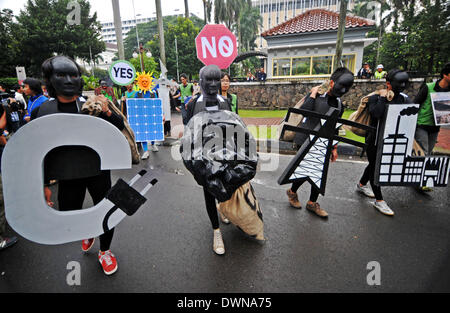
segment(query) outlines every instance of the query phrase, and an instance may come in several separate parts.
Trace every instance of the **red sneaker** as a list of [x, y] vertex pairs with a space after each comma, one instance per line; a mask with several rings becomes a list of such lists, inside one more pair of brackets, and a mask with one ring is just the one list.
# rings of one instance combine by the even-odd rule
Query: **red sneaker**
[[118, 268], [117, 261], [115, 257], [111, 252], [110, 250], [109, 250], [105, 252], [99, 251], [99, 256], [98, 254], [99, 261], [102, 266], [103, 270], [106, 275], [110, 275], [116, 272]]
[[92, 238], [90, 239], [86, 239], [82, 241], [82, 251], [86, 252], [90, 250], [92, 247], [94, 243], [95, 239], [96, 238]]

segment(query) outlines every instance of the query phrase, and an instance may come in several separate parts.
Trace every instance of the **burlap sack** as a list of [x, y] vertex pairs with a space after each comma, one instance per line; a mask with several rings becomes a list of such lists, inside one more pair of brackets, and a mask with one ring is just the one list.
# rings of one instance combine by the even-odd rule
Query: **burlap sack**
[[[294, 139], [296, 133], [292, 131], [285, 131], [283, 136], [281, 136], [281, 135], [284, 125], [299, 126], [303, 120], [303, 116], [299, 114], [291, 114], [288, 120], [289, 121], [282, 120], [282, 121], [278, 126], [278, 136], [279, 140], [283, 141], [292, 142]], [[330, 87], [329, 85], [330, 81], [328, 80], [321, 84], [323, 85], [318, 86], [319, 88], [318, 94], [321, 95], [329, 91]], [[306, 98], [307, 97], [303, 97], [298, 103], [293, 106], [297, 109], [301, 108]]]
[[253, 188], [249, 182], [248, 182], [237, 189], [229, 201], [219, 203], [218, 210], [236, 226], [249, 235], [259, 240], [264, 240], [264, 226], [262, 213], [254, 192]]
[[[129, 124], [127, 119], [117, 107], [108, 99], [108, 105], [110, 110], [115, 112], [118, 115], [122, 117], [125, 126], [121, 133], [126, 137], [129, 144], [131, 151], [132, 160], [132, 164], [140, 164], [140, 156], [136, 142], [134, 133]], [[87, 114], [95, 116], [98, 116], [102, 111], [101, 101], [96, 98], [100, 96], [90, 96], [87, 100], [83, 105], [81, 111], [83, 114]]]
[[[369, 126], [371, 119], [369, 109], [367, 105], [368, 101], [371, 96], [380, 94], [380, 89], [362, 98], [358, 107], [358, 109], [349, 116], [348, 120], [361, 124]], [[344, 125], [343, 128], [346, 130], [350, 131], [359, 136], [365, 137], [367, 131], [360, 128], [354, 127], [348, 125]], [[391, 91], [387, 91], [387, 96], [388, 102], [392, 100], [395, 94]]]

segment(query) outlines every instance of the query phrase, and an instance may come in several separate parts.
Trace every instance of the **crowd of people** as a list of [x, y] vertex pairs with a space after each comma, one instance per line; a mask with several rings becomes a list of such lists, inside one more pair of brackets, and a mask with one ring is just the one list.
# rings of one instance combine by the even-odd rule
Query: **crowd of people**
[[[9, 105], [0, 107], [0, 128], [5, 130], [4, 135], [16, 132], [20, 127], [33, 120], [45, 115], [57, 113], [77, 114], [79, 110], [83, 87], [80, 68], [71, 58], [56, 56], [45, 61], [42, 67], [44, 81], [28, 77], [21, 85], [14, 86], [14, 93], [8, 100]], [[430, 96], [432, 92], [450, 92], [450, 63], [443, 67], [440, 78], [437, 82], [424, 84], [413, 102], [404, 92], [409, 76], [404, 70], [393, 69], [386, 73], [380, 65], [374, 75], [366, 63], [356, 77], [367, 78], [386, 78], [385, 88], [375, 95], [369, 97], [368, 104], [371, 120], [370, 125], [376, 128], [385, 112], [386, 105], [404, 103], [419, 103], [420, 107], [415, 138], [427, 155], [433, 150], [440, 129], [434, 122]], [[169, 88], [171, 108], [181, 113], [184, 126], [198, 113], [209, 109], [226, 110], [239, 114], [238, 97], [229, 91], [231, 78], [229, 74], [214, 69], [200, 73], [200, 83], [196, 81], [190, 82], [186, 74], [180, 75], [180, 83]], [[58, 176], [45, 175], [44, 195], [49, 206], [52, 206], [50, 185], [52, 180], [57, 180], [59, 184], [57, 200], [61, 211], [81, 209], [86, 191], [90, 192], [95, 204], [103, 199], [111, 186], [111, 171], [102, 171], [97, 168], [87, 168], [85, 173], [79, 173], [76, 167], [70, 166], [70, 162], [58, 162], [57, 164], [69, 164], [67, 168], [61, 169], [45, 166], [46, 171], [72, 173], [76, 178], [70, 179]], [[349, 92], [354, 82], [354, 73], [343, 67], [335, 70], [330, 78], [328, 91], [320, 94], [318, 87], [312, 88], [306, 97], [302, 108], [322, 114], [326, 113], [331, 107], [339, 109], [341, 116], [344, 110], [340, 97]], [[115, 104], [126, 117], [126, 100], [132, 98], [158, 98], [158, 90], [139, 91], [133, 83], [122, 89], [109, 86], [106, 80], [101, 80], [95, 94], [105, 100], [102, 104], [102, 113], [98, 116], [121, 130], [125, 127], [123, 117], [111, 111], [106, 104], [108, 100]], [[368, 132], [366, 137], [368, 164], [362, 176], [356, 185], [356, 189], [367, 197], [374, 198], [373, 206], [385, 215], [394, 215], [393, 211], [384, 200], [380, 188], [374, 181], [377, 150], [376, 134]], [[213, 251], [218, 254], [225, 254], [225, 248], [219, 226], [219, 217], [214, 196], [204, 189], [205, 204], [213, 229]], [[114, 228], [100, 236], [100, 247], [98, 259], [105, 273], [109, 275], [117, 271], [117, 261], [110, 248], [114, 232]], [[0, 250], [8, 247], [17, 242], [17, 237], [5, 235], [6, 228], [3, 201], [0, 201]], [[329, 215], [318, 203], [319, 191], [312, 185], [306, 209], [325, 219]], [[298, 209], [302, 207], [297, 194], [302, 183], [294, 183], [287, 191], [288, 203]], [[72, 147], [66, 147], [71, 153], [88, 162], [93, 157], [83, 149], [79, 150]], [[308, 118], [302, 126], [313, 130], [320, 122], [318, 118]], [[94, 244], [94, 237], [82, 240], [81, 249], [88, 252]], [[47, 160], [67, 157], [67, 151], [58, 150]], [[294, 140], [299, 148], [309, 135], [298, 134]], [[146, 160], [149, 156], [147, 143], [142, 143], [144, 153], [141, 158]], [[338, 158], [336, 144], [331, 154], [332, 163]], [[257, 75], [259, 80], [265, 80], [266, 76], [262, 68]], [[6, 137], [1, 135], [0, 152], [6, 144]], [[158, 151], [155, 143], [151, 141], [152, 151]], [[170, 126], [164, 130], [166, 135], [170, 135]], [[221, 216], [222, 222], [229, 223], [226, 217]], [[7, 90], [0, 85], [0, 93]], [[10, 106], [15, 106], [18, 110], [9, 110]]]
[[363, 67], [358, 71], [357, 78], [362, 79], [386, 79], [388, 72], [386, 71], [385, 70], [383, 65], [381, 64], [378, 65], [376, 71], [372, 73], [370, 66], [366, 61], [364, 64], [363, 62]]

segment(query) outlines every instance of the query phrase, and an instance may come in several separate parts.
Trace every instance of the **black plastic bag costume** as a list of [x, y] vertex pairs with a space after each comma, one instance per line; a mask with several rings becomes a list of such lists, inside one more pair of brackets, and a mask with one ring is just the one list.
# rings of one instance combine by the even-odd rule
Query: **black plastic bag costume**
[[240, 117], [235, 113], [228, 111], [205, 111], [197, 114], [191, 119], [187, 125], [180, 150], [186, 167], [193, 175], [198, 184], [206, 188], [220, 202], [228, 200], [239, 187], [252, 179], [256, 174], [258, 158], [256, 151], [256, 142]]

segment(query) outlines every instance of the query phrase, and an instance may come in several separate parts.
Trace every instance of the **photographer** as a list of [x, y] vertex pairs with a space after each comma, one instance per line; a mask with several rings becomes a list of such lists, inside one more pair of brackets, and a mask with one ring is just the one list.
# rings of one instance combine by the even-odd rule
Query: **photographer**
[[5, 129], [10, 133], [16, 132], [24, 123], [23, 119], [26, 113], [25, 106], [25, 101], [18, 98], [19, 100], [16, 99], [16, 92], [12, 91], [9, 93], [0, 93], [2, 108], [5, 114], [6, 122]]

